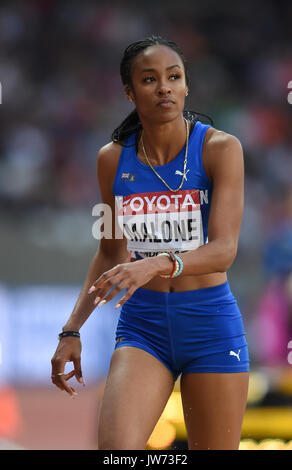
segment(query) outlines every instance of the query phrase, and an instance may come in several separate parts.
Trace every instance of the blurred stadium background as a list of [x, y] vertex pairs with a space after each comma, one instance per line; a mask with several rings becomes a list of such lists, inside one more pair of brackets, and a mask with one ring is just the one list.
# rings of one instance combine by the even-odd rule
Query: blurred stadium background
[[[292, 5], [290, 1], [247, 0], [240, 2], [210, 0], [157, 2], [111, 1], [66, 1], [46, 0], [2, 1], [0, 8], [0, 74], [1, 90], [0, 123], [0, 247], [0, 448], [39, 449], [96, 449], [98, 410], [114, 344], [114, 334], [119, 312], [114, 310], [112, 302], [95, 311], [82, 328], [84, 388], [77, 385], [79, 396], [73, 401], [50, 383], [50, 361], [57, 344], [57, 335], [73, 308], [97, 245], [91, 231], [93, 223], [92, 208], [100, 199], [96, 178], [96, 157], [98, 149], [110, 140], [111, 132], [132, 109], [124, 96], [119, 74], [119, 64], [123, 50], [130, 43], [154, 32], [178, 42], [189, 61], [191, 86], [185, 107], [212, 116], [216, 128], [237, 136], [242, 143], [245, 157], [245, 208], [237, 258], [229, 273], [229, 282], [243, 314], [251, 355], [251, 373], [248, 404], [243, 424], [241, 448], [289, 448], [292, 435], [292, 137], [291, 129], [292, 100], [287, 97], [292, 84]], [[178, 383], [148, 444], [148, 449], [187, 448]]]

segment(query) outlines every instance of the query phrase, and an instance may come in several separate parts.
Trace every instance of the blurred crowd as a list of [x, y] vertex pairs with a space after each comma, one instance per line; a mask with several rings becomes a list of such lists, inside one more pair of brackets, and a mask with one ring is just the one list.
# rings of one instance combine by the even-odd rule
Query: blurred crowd
[[291, 107], [287, 103], [288, 83], [292, 78], [290, 2], [247, 1], [242, 5], [232, 6], [232, 2], [221, 2], [219, 9], [217, 2], [186, 2], [179, 11], [176, 3], [168, 2], [153, 9], [152, 2], [135, 4], [135, 12], [131, 1], [117, 2], [60, 2], [53, 0], [31, 0], [24, 2], [1, 2], [0, 17], [0, 75], [2, 88], [0, 168], [1, 172], [1, 204], [30, 207], [35, 205], [72, 206], [80, 205], [86, 207], [98, 198], [95, 172], [97, 150], [110, 140], [111, 131], [130, 110], [125, 98], [119, 75], [119, 65], [123, 50], [130, 43], [152, 33], [159, 33], [178, 42], [189, 62], [191, 80], [190, 95], [185, 107], [206, 113], [213, 118], [215, 127], [236, 135], [242, 142], [246, 160], [246, 186], [247, 212], [254, 229], [244, 234], [248, 244], [255, 230], [262, 212], [270, 220], [282, 195], [283, 187], [291, 183]]
[[[288, 101], [288, 83], [292, 80], [291, 29], [292, 4], [288, 1], [248, 0], [236, 3], [226, 0], [219, 3], [215, 0], [174, 2], [90, 1], [27, 0], [14, 2], [2, 1], [0, 8], [0, 80], [2, 87], [0, 154], [0, 214], [31, 214], [35, 209], [47, 207], [57, 212], [75, 209], [88, 212], [100, 198], [96, 177], [96, 156], [99, 148], [110, 141], [111, 132], [132, 109], [125, 97], [119, 74], [119, 65], [123, 51], [128, 44], [151, 34], [159, 34], [177, 42], [188, 60], [191, 85], [185, 108], [207, 114], [212, 118], [216, 128], [237, 136], [242, 143], [245, 159], [245, 208], [239, 246], [239, 260], [253, 260], [261, 272], [263, 296], [269, 281], [288, 276], [291, 270], [292, 234], [291, 186], [292, 164], [292, 137], [291, 128], [292, 106]], [[248, 266], [251, 275], [246, 271], [241, 280], [249, 287], [243, 292], [252, 291], [252, 276], [256, 266]], [[280, 259], [274, 252], [284, 246]], [[254, 309], [252, 295], [248, 300]]]

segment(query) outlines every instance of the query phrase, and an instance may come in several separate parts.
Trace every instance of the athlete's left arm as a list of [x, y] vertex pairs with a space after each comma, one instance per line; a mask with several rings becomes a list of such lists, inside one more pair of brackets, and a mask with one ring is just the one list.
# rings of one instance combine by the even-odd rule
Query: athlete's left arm
[[217, 272], [226, 272], [232, 264], [236, 256], [242, 218], [244, 205], [244, 163], [242, 146], [239, 140], [234, 136], [218, 131], [210, 137], [205, 147], [204, 163], [205, 169], [213, 184], [213, 191], [208, 224], [208, 243], [195, 250], [180, 254], [184, 264], [183, 275], [205, 274]]

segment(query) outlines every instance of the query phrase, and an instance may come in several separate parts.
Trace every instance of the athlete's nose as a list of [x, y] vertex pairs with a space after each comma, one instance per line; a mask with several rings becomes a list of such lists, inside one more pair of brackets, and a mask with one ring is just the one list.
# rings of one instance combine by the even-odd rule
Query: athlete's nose
[[161, 96], [167, 95], [171, 93], [171, 91], [170, 87], [164, 84], [161, 84], [158, 89], [158, 95]]

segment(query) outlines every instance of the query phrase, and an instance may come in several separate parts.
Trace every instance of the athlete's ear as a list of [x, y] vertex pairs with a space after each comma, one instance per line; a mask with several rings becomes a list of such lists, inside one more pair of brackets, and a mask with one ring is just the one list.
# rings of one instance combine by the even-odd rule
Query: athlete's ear
[[134, 102], [134, 98], [133, 93], [130, 87], [128, 86], [130, 85], [126, 85], [125, 87], [125, 91], [127, 99], [132, 102]]

